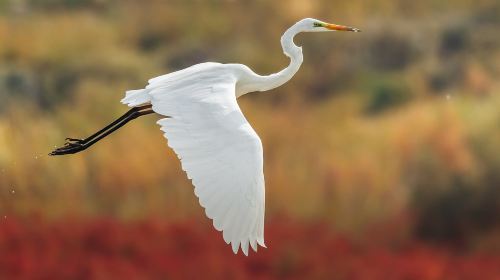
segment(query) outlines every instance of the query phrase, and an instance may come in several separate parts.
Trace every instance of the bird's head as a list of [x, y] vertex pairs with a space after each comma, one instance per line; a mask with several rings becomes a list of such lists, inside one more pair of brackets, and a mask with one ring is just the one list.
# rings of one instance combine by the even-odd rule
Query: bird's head
[[300, 28], [302, 32], [314, 32], [337, 31], [341, 31], [360, 32], [361, 30], [357, 28], [346, 26], [329, 23], [324, 22], [316, 19], [310, 18], [306, 18], [296, 23], [298, 24], [295, 24]]

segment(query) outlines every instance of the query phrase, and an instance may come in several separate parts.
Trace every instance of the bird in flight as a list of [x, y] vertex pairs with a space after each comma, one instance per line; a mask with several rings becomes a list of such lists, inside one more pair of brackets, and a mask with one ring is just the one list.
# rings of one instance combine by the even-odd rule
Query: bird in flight
[[154, 113], [164, 117], [158, 121], [169, 145], [180, 159], [182, 168], [194, 185], [194, 191], [201, 205], [217, 230], [222, 231], [225, 242], [231, 244], [233, 252], [237, 253], [240, 247], [244, 254], [248, 255], [249, 246], [256, 252], [258, 245], [266, 247], [264, 241], [264, 227], [265, 193], [263, 167], [263, 150], [260, 138], [245, 118], [238, 105], [237, 98], [249, 92], [266, 91], [278, 87], [291, 79], [300, 67], [303, 61], [302, 49], [293, 42], [294, 36], [302, 32], [348, 31], [359, 32], [357, 28], [328, 23], [315, 19], [307, 18], [297, 22], [282, 35], [281, 42], [284, 54], [290, 58], [290, 64], [279, 72], [266, 76], [258, 75], [245, 65], [208, 62], [194, 65], [187, 68], [151, 79], [145, 88], [127, 91], [121, 102], [131, 108], [127, 113], [94, 134], [84, 139], [66, 138], [65, 145], [54, 150], [50, 156], [72, 154], [83, 151], [132, 120], [142, 116]]

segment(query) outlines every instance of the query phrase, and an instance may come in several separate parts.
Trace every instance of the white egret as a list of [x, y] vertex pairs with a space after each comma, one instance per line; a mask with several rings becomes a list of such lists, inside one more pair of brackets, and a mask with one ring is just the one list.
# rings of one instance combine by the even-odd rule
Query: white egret
[[239, 64], [223, 64], [210, 62], [194, 65], [185, 69], [151, 79], [144, 89], [127, 91], [126, 96], [120, 101], [132, 108], [123, 116], [91, 136], [83, 140], [69, 138], [64, 146], [53, 151], [50, 155], [72, 154], [84, 150], [130, 121], [140, 116], [155, 113], [165, 117], [158, 121], [170, 146], [180, 159], [182, 168], [194, 185], [194, 191], [201, 205], [217, 230], [222, 231], [225, 242], [230, 243], [235, 254], [241, 248], [244, 254], [248, 255], [249, 246], [257, 252], [258, 245], [265, 247], [264, 238], [264, 212], [265, 196], [263, 166], [263, 153], [261, 140], [245, 118], [235, 100], [246, 93], [271, 90], [287, 82], [298, 70], [303, 61], [302, 48], [294, 44], [293, 37], [301, 32], [346, 31], [359, 32], [357, 28], [327, 23], [316, 19], [306, 18], [291, 26], [280, 39], [284, 54], [290, 58], [290, 65], [279, 72], [266, 76], [258, 75], [245, 65]]

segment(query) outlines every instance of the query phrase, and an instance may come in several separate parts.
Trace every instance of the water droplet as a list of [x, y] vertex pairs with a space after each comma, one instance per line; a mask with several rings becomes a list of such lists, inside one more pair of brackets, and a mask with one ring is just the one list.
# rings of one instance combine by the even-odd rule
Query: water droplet
[[33, 157], [36, 159], [38, 159], [38, 156], [36, 155]]
[[11, 190], [11, 193], [14, 194], [15, 194], [15, 190]]
[[450, 100], [451, 99], [451, 95], [449, 94], [447, 94], [446, 97], [447, 100]]

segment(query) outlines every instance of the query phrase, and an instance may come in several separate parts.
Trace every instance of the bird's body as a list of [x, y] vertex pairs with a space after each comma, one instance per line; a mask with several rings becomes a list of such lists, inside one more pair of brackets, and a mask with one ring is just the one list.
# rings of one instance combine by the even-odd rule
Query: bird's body
[[[257, 75], [247, 66], [240, 64], [225, 64], [209, 62], [194, 65], [185, 69], [151, 79], [144, 89], [128, 91], [121, 102], [133, 108], [152, 108], [147, 113], [154, 112], [165, 117], [158, 121], [170, 147], [174, 150], [181, 162], [182, 168], [195, 186], [194, 191], [209, 218], [213, 220], [214, 227], [223, 233], [224, 240], [231, 245], [235, 253], [241, 248], [244, 254], [248, 255], [248, 248], [252, 247], [256, 252], [258, 245], [265, 247], [264, 240], [264, 209], [265, 197], [263, 167], [263, 150], [261, 140], [245, 118], [235, 99], [249, 92], [270, 90], [283, 84], [292, 78], [303, 62], [302, 49], [294, 44], [293, 37], [300, 32], [336, 30], [359, 31], [353, 28], [325, 23], [314, 19], [305, 19], [298, 22], [286, 31], [281, 39], [283, 51], [290, 59], [290, 64], [280, 72], [266, 76]], [[85, 141], [94, 143], [99, 140], [79, 140], [53, 152], [54, 155], [60, 154], [73, 153], [75, 145], [83, 145]], [[141, 115], [136, 109], [131, 119]], [[117, 121], [120, 128], [127, 120], [121, 123]], [[112, 130], [108, 134], [117, 129], [109, 126]]]
[[[183, 169], [192, 181], [200, 203], [205, 209], [207, 216], [212, 219], [216, 228], [223, 231], [225, 241], [232, 244], [233, 250], [237, 251], [241, 243], [242, 250], [247, 254], [249, 245], [256, 249], [258, 244], [264, 247], [263, 230], [264, 208], [264, 187], [262, 145], [258, 136], [246, 120], [236, 102], [235, 87], [244, 74], [238, 64], [201, 63], [183, 70], [152, 79], [145, 89], [129, 92], [122, 102], [132, 107], [148, 103], [152, 104], [153, 111], [166, 117], [158, 121], [168, 140], [168, 144], [176, 153], [181, 161]], [[195, 75], [196, 81], [189, 78]]]

